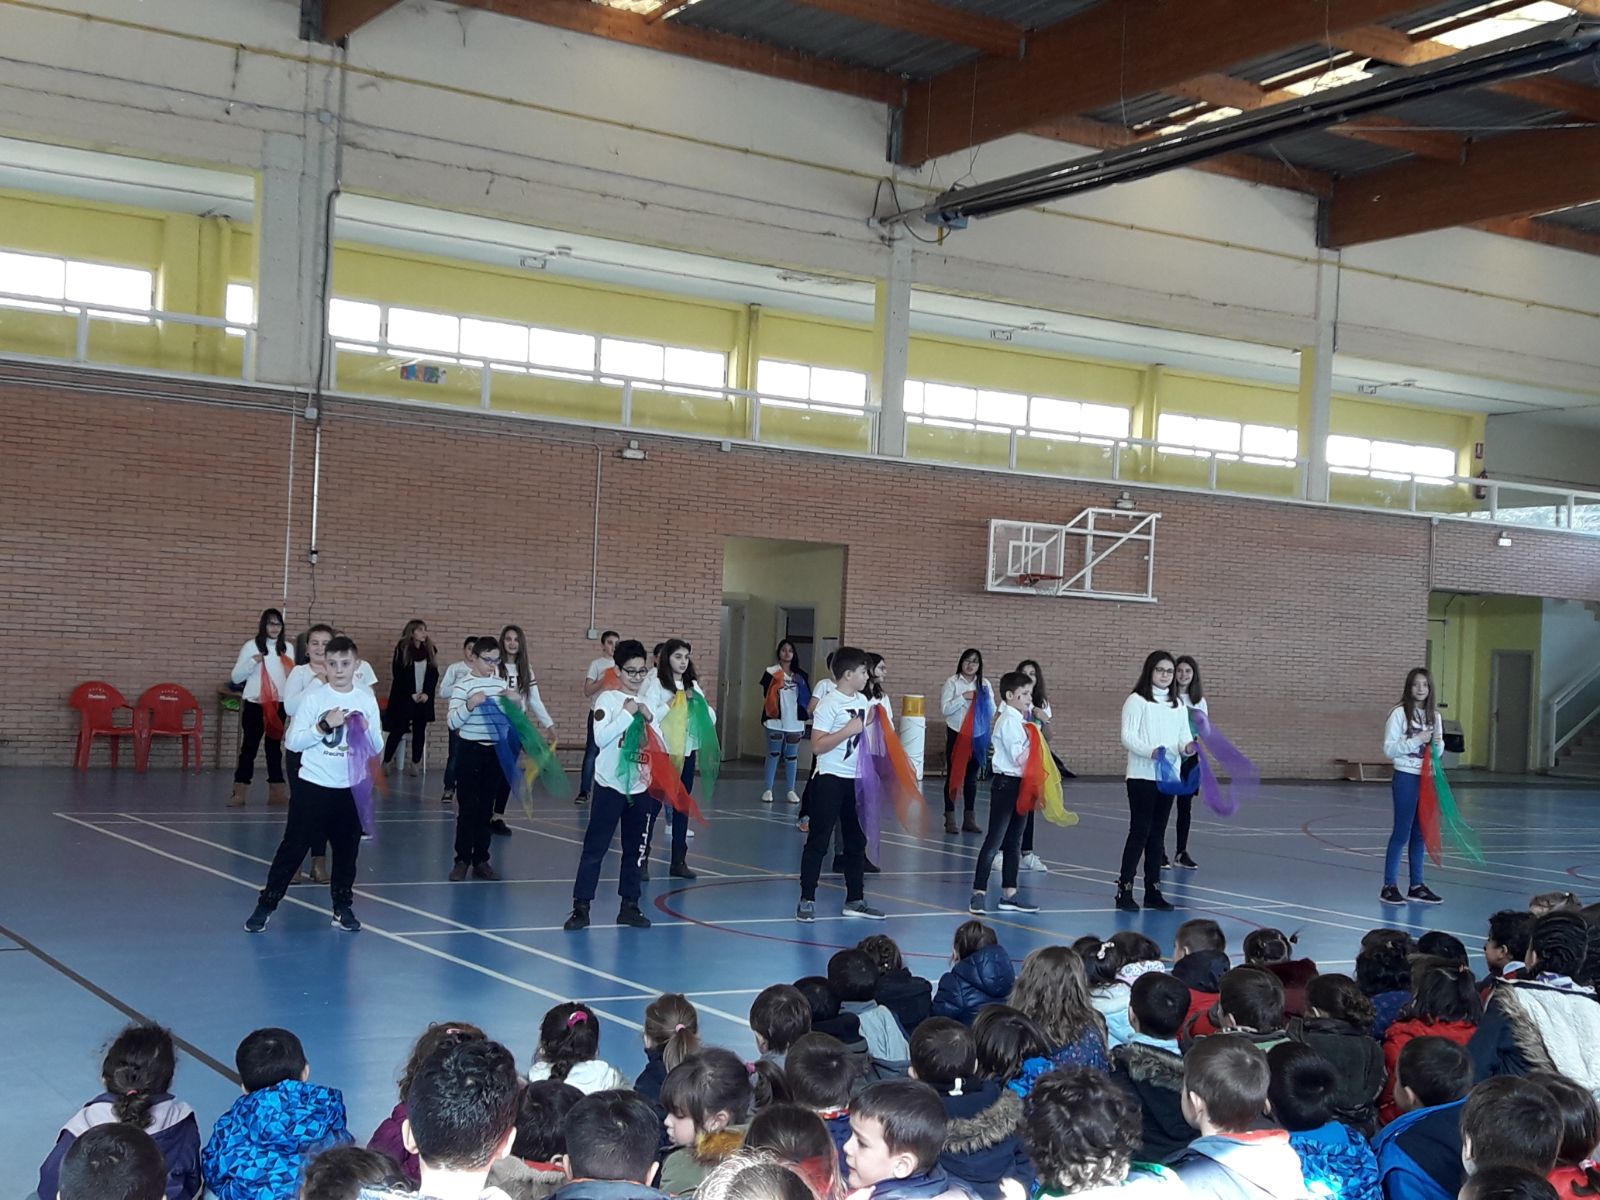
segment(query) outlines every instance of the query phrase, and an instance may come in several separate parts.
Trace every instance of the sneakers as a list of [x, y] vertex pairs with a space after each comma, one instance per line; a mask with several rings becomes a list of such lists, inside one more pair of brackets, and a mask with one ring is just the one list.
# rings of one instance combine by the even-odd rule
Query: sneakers
[[694, 881], [699, 876], [687, 866], [686, 861], [681, 859], [672, 861], [669, 872], [671, 877]]
[[458, 860], [453, 865], [448, 876], [449, 881], [454, 882], [459, 882], [466, 879], [469, 869], [469, 864]]
[[1156, 911], [1170, 912], [1175, 910], [1175, 906], [1166, 900], [1158, 888], [1147, 888], [1145, 892], [1144, 901], [1145, 908]]
[[650, 928], [652, 923], [642, 912], [637, 904], [625, 902], [620, 908], [617, 918], [617, 925], [622, 926], [643, 929]]
[[332, 919], [332, 925], [344, 931], [351, 932], [359, 931], [362, 927], [349, 904], [333, 908]]
[[247, 932], [256, 933], [264, 931], [267, 927], [274, 910], [264, 903], [258, 902], [253, 911], [246, 921], [244, 927]]
[[471, 871], [473, 878], [488, 881], [497, 881], [501, 879], [500, 875], [488, 861], [474, 865]]
[[1409, 889], [1407, 897], [1410, 901], [1431, 904], [1438, 904], [1443, 902], [1441, 897], [1429, 889], [1426, 885], [1419, 884]]
[[1177, 866], [1184, 869], [1193, 870], [1198, 869], [1198, 864], [1185, 850], [1177, 854], [1174, 861]]
[[581, 930], [588, 927], [590, 923], [590, 905], [586, 902], [575, 902], [571, 913], [563, 925], [563, 929], [568, 932]]
[[694, 839], [696, 836], [696, 831], [692, 826], [686, 829], [686, 839]]
[[843, 916], [878, 921], [886, 920], [886, 913], [871, 906], [864, 900], [846, 902], [843, 911]]
[[442, 807], [448, 808], [453, 806], [455, 798], [454, 789], [446, 789], [442, 792], [440, 803]]
[[796, 827], [800, 832], [808, 834], [810, 830], [810, 820], [809, 816], [801, 816], [796, 823]]
[[585, 792], [578, 792], [574, 798], [574, 805], [580, 807], [589, 805], [589, 795]]
[[791, 805], [799, 805], [801, 802], [801, 797], [795, 791], [791, 790], [786, 793], [786, 802]]
[[1003, 895], [998, 905], [999, 910], [1003, 912], [1035, 913], [1039, 912], [1039, 906], [1018, 893], [1008, 897]]
[[969, 810], [965, 815], [961, 827], [961, 832], [966, 833], [982, 833], [984, 831], [977, 821], [974, 814]]
[[1028, 852], [1022, 856], [1019, 866], [1021, 870], [1049, 873], [1049, 869], [1040, 856], [1034, 852]]
[[1115, 907], [1120, 911], [1134, 913], [1141, 911], [1139, 904], [1133, 899], [1131, 885], [1123, 883], [1118, 883], [1116, 892]]
[[1163, 870], [1171, 868], [1172, 862], [1170, 858], [1163, 852], [1161, 863], [1161, 866]]
[[512, 831], [502, 817], [497, 816], [490, 821], [490, 830], [493, 835], [500, 836], [511, 836]]
[[795, 918], [800, 923], [814, 923], [816, 918], [815, 911], [815, 901], [801, 900], [797, 907]]
[[1393, 905], [1401, 905], [1405, 903], [1405, 899], [1400, 892], [1397, 886], [1392, 884], [1385, 884], [1380, 893], [1380, 902]]
[[867, 859], [863, 859], [863, 870], [865, 874], [876, 874], [881, 873], [881, 867]]
[[986, 893], [974, 890], [969, 900], [968, 912], [977, 916], [986, 916]]
[[769, 789], [763, 792], [760, 799], [763, 804], [770, 804], [774, 803], [774, 793]]

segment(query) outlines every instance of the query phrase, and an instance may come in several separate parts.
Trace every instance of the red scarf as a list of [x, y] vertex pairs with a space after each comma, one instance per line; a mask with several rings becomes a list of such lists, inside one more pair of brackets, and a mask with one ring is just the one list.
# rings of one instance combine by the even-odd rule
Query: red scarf
[[[267, 658], [263, 656], [259, 689], [265, 733], [268, 739], [281, 742], [286, 732], [280, 700], [275, 683], [269, 671]], [[286, 655], [278, 655], [286, 675], [293, 669], [293, 661]]]

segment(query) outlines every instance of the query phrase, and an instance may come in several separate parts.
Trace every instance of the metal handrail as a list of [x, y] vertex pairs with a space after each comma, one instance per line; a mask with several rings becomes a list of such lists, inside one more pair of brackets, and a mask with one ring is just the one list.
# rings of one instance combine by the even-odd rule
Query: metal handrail
[[1557, 754], [1600, 715], [1600, 703], [1562, 735], [1557, 738], [1557, 725], [1562, 711], [1579, 695], [1600, 678], [1600, 663], [1597, 663], [1581, 676], [1546, 701], [1544, 727], [1546, 734], [1549, 765], [1553, 765]]

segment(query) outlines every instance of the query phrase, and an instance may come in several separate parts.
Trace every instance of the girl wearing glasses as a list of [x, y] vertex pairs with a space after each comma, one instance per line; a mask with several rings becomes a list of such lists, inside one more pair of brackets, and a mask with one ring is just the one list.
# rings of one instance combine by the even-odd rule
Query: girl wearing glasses
[[1161, 758], [1176, 772], [1184, 756], [1194, 753], [1187, 712], [1177, 693], [1174, 656], [1158, 649], [1147, 656], [1137, 682], [1122, 708], [1121, 739], [1127, 752], [1126, 781], [1130, 820], [1122, 856], [1116, 896], [1117, 909], [1136, 913], [1141, 907], [1133, 898], [1132, 885], [1142, 851], [1145, 871], [1144, 906], [1161, 911], [1174, 909], [1159, 890], [1164, 837], [1174, 798], [1161, 792], [1158, 784]]

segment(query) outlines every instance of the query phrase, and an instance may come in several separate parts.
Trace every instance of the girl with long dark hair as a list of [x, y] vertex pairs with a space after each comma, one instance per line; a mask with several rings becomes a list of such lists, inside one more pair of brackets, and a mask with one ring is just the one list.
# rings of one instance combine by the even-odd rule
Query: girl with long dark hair
[[[946, 725], [946, 765], [951, 762], [960, 731], [981, 689], [987, 696], [986, 708], [992, 715], [995, 711], [992, 687], [984, 677], [982, 652], [975, 648], [968, 648], [959, 656], [957, 672], [947, 679], [942, 690], [941, 707]], [[963, 822], [957, 826], [954, 811], [953, 780], [945, 792], [945, 833], [950, 834], [961, 832], [978, 833], [985, 832], [975, 817], [978, 774], [983, 765], [976, 753], [968, 759], [960, 784], [963, 798]], [[985, 737], [989, 731], [974, 729], [974, 741]]]
[[[699, 683], [691, 657], [692, 647], [686, 640], [674, 637], [663, 643], [655, 673], [648, 677], [639, 692], [640, 702], [649, 710], [651, 722], [666, 741], [662, 726], [674, 699], [680, 692], [689, 693], [705, 704], [713, 726], [715, 722], [715, 710], [711, 708]], [[698, 876], [687, 866], [688, 818], [685, 812], [673, 808], [670, 819], [671, 839], [670, 876], [691, 880]], [[686, 792], [692, 792], [696, 777], [700, 746], [691, 720], [684, 732], [681, 778]], [[646, 828], [643, 868], [647, 879], [655, 825], [661, 809], [660, 801], [648, 798], [652, 811]], [[704, 748], [720, 755], [720, 746]]]
[[394, 649], [391, 666], [392, 676], [387, 704], [383, 714], [383, 722], [387, 735], [384, 751], [385, 765], [393, 760], [401, 738], [409, 734], [411, 739], [408, 774], [419, 774], [426, 742], [427, 725], [435, 719], [435, 698], [439, 681], [436, 649], [429, 635], [426, 623], [420, 619], [411, 619], [406, 625]]
[[[1175, 661], [1175, 681], [1178, 698], [1186, 710], [1196, 710], [1208, 714], [1208, 705], [1204, 693], [1197, 661], [1191, 655], [1180, 655]], [[1176, 854], [1170, 862], [1163, 854], [1163, 866], [1175, 865], [1185, 869], [1196, 869], [1198, 865], [1188, 852], [1188, 841], [1191, 825], [1194, 794], [1176, 796]], [[1197, 765], [1197, 756], [1185, 756], [1180, 771], [1186, 777]]]
[[[281, 698], [294, 663], [286, 637], [283, 612], [271, 607], [259, 614], [257, 634], [241, 648], [231, 675], [233, 683], [242, 687], [240, 715], [242, 734], [232, 792], [226, 804], [231, 808], [245, 805], [252, 780], [255, 758], [265, 740], [270, 805], [285, 805], [289, 801], [282, 760], [282, 740], [285, 729]], [[263, 702], [264, 678], [267, 697]]]
[[1144, 857], [1145, 881], [1144, 905], [1159, 911], [1171, 911], [1174, 906], [1164, 898], [1159, 888], [1164, 835], [1174, 799], [1160, 790], [1160, 760], [1165, 759], [1175, 772], [1184, 756], [1194, 752], [1187, 713], [1177, 695], [1174, 658], [1169, 652], [1158, 650], [1147, 655], [1134, 688], [1122, 707], [1121, 739], [1128, 754], [1125, 773], [1130, 819], [1121, 861], [1116, 897], [1117, 909], [1129, 912], [1139, 911], [1140, 905], [1133, 897], [1132, 886], [1141, 851]]
[[785, 637], [777, 644], [774, 664], [765, 671], [759, 684], [763, 700], [762, 718], [766, 733], [767, 752], [762, 803], [772, 803], [780, 756], [784, 768], [787, 802], [799, 805], [800, 797], [796, 791], [796, 780], [799, 745], [805, 730], [805, 714], [810, 698], [809, 678], [799, 663], [795, 644]]
[[[507, 685], [507, 694], [513, 697], [541, 727], [547, 741], [551, 737], [554, 726], [554, 719], [542, 702], [536, 678], [531, 666], [526, 636], [520, 626], [508, 623], [499, 635], [500, 655], [499, 673]], [[509, 782], [501, 775], [496, 781], [494, 816], [490, 822], [491, 833], [500, 836], [510, 836], [511, 830], [504, 819], [510, 792]]]
[[[1425, 848], [1419, 809], [1423, 757], [1443, 747], [1442, 722], [1437, 711], [1432, 676], [1425, 668], [1417, 667], [1408, 672], [1400, 701], [1390, 712], [1384, 732], [1384, 751], [1391, 759], [1393, 766], [1392, 790], [1393, 826], [1386, 849], [1383, 886], [1379, 896], [1382, 903], [1398, 905], [1408, 902], [1441, 903], [1441, 898], [1427, 887], [1423, 878]], [[1404, 897], [1397, 888], [1401, 852], [1408, 851], [1410, 889]]]

